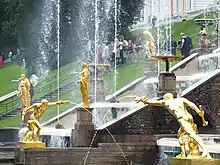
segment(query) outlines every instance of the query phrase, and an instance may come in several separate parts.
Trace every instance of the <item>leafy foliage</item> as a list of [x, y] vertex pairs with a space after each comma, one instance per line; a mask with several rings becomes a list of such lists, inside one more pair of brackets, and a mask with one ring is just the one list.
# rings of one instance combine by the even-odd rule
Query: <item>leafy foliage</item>
[[[8, 54], [10, 50], [15, 53], [17, 48], [20, 48], [22, 52], [20, 59], [20, 63], [23, 58], [25, 58], [30, 72], [41, 73], [56, 67], [57, 63], [57, 53], [58, 49], [57, 44], [57, 13], [58, 15], [57, 6], [57, 0], [52, 0], [48, 1], [42, 0], [0, 0], [0, 54]], [[81, 50], [86, 50], [82, 45], [87, 46], [89, 40], [91, 40], [93, 45], [92, 49], [94, 49], [95, 17], [95, 1], [81, 0], [60, 0], [60, 64], [61, 66], [72, 61], [83, 54]], [[117, 10], [118, 8], [117, 17], [117, 22], [118, 26], [117, 30], [120, 35], [126, 35], [130, 26], [136, 22], [140, 16], [144, 0], [117, 0]], [[104, 13], [107, 7], [103, 0], [98, 0], [99, 20], [99, 34], [102, 38], [106, 38], [114, 39], [115, 21], [115, 17], [114, 5], [110, 8], [109, 13]], [[83, 27], [83, 23], [80, 18], [87, 21], [86, 27]], [[104, 26], [110, 28], [110, 32], [105, 32]], [[114, 3], [114, 0], [109, 0], [108, 2]], [[47, 11], [52, 12], [48, 15]], [[86, 2], [89, 5], [85, 5]]]

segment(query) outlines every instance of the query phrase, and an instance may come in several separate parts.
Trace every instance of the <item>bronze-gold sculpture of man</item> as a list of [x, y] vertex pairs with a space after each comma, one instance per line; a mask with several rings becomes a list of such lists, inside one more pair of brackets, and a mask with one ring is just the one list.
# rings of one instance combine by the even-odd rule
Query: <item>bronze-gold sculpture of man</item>
[[[153, 100], [149, 100], [147, 97], [137, 98], [135, 100], [137, 103], [142, 102], [145, 104], [147, 104], [155, 106], [162, 106], [166, 108], [176, 119], [178, 122], [180, 126], [180, 128], [178, 132], [179, 142], [182, 150], [181, 154], [176, 157], [181, 158], [186, 158], [186, 155], [184, 141], [183, 137], [186, 133], [188, 135], [192, 143], [192, 139], [194, 141], [202, 148], [203, 152], [201, 156], [201, 157], [206, 158], [211, 158], [211, 157], [201, 137], [198, 136], [196, 131], [195, 128], [195, 123], [194, 123], [192, 115], [188, 113], [186, 107], [190, 107], [194, 110], [195, 110], [197, 114], [201, 117], [202, 117], [203, 124], [204, 126], [208, 124], [205, 120], [204, 117], [204, 111], [203, 111], [196, 106], [196, 105], [185, 98], [174, 98], [172, 93], [168, 93], [164, 95], [162, 100], [155, 101]], [[195, 145], [190, 145], [193, 146]], [[190, 154], [189, 157], [191, 156]]]
[[83, 63], [82, 66], [82, 70], [80, 79], [79, 83], [80, 81], [80, 87], [82, 98], [82, 106], [86, 108], [90, 107], [89, 106], [89, 74], [88, 65], [85, 63]]
[[22, 113], [22, 121], [24, 121], [24, 119], [25, 115], [29, 112], [33, 112], [32, 113], [30, 117], [30, 118], [27, 123], [28, 125], [28, 129], [25, 136], [23, 141], [25, 142], [34, 141], [33, 136], [34, 136], [33, 132], [35, 128], [37, 128], [36, 137], [36, 141], [39, 141], [41, 127], [39, 121], [39, 120], [42, 115], [47, 109], [50, 106], [55, 106], [63, 104], [66, 104], [70, 102], [66, 101], [61, 101], [49, 103], [48, 100], [44, 99], [40, 102], [42, 103], [36, 103], [31, 106], [24, 109]]

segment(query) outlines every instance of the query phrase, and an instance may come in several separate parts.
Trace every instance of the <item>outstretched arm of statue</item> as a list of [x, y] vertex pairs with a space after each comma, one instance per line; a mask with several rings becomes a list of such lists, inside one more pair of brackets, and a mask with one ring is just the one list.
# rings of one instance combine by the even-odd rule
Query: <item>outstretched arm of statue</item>
[[158, 101], [154, 100], [150, 100], [146, 97], [144, 96], [140, 98], [136, 97], [135, 99], [136, 103], [143, 102], [141, 103], [148, 104], [154, 106], [164, 106], [164, 102], [165, 104], [164, 100], [160, 100]]
[[199, 108], [192, 102], [188, 100], [185, 98], [183, 98], [185, 104], [193, 109], [202, 119], [203, 126], [207, 126], [208, 124], [209, 123], [205, 120], [204, 116], [204, 112], [200, 104]]
[[27, 113], [31, 111], [30, 110], [34, 108], [34, 107], [38, 105], [34, 104], [31, 106], [23, 109], [22, 114], [22, 121], [24, 121], [24, 118]]
[[61, 101], [63, 100], [55, 102], [48, 103], [48, 106], [55, 106], [63, 104], [68, 104], [70, 102], [68, 101]]

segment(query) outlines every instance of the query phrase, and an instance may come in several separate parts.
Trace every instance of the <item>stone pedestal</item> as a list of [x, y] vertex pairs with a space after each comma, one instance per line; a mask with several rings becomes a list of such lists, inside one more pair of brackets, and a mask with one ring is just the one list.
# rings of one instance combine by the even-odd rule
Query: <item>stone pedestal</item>
[[161, 97], [165, 94], [168, 93], [172, 93], [174, 96], [175, 97], [177, 96], [176, 87], [176, 77], [174, 73], [167, 72], [163, 72], [162, 74], [161, 72], [158, 78], [159, 80], [158, 91], [157, 96], [160, 97]]
[[171, 158], [171, 162], [170, 165], [219, 165], [220, 163], [220, 159], [206, 159], [202, 158], [188, 159], [187, 159]]
[[72, 146], [79, 147], [89, 147], [92, 140], [92, 138], [94, 134], [94, 124], [92, 122], [92, 108], [87, 108], [87, 110], [86, 110], [83, 108], [80, 107], [76, 109], [77, 111], [77, 122], [75, 124], [75, 128], [76, 129], [72, 130]]
[[17, 142], [16, 147], [21, 148], [45, 148], [45, 146], [46, 148], [45, 143], [39, 141], [37, 142]]

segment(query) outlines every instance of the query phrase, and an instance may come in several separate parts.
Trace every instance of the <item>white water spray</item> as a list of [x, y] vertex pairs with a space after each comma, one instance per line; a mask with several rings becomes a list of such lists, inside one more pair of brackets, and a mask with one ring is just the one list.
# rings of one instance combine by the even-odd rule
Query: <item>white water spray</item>
[[115, 26], [115, 31], [114, 36], [115, 40], [114, 43], [115, 41], [114, 45], [115, 55], [115, 60], [114, 58], [115, 61], [114, 66], [115, 64], [114, 69], [114, 82], [115, 80], [114, 88], [114, 92], [116, 92], [117, 88], [117, 66], [116, 62], [117, 52], [117, 0], [115, 0], [114, 3], [115, 7], [114, 5], [115, 11], [114, 9], [115, 14], [114, 12]]
[[[60, 63], [60, 0], [57, 0], [57, 98], [59, 102], [60, 98], [60, 90], [59, 92], [60, 83], [59, 79], [60, 73], [59, 74], [60, 70], [59, 71]], [[61, 107], [57, 106], [57, 113], [58, 117], [60, 113], [60, 108]], [[58, 124], [59, 122], [59, 116], [58, 118]]]

